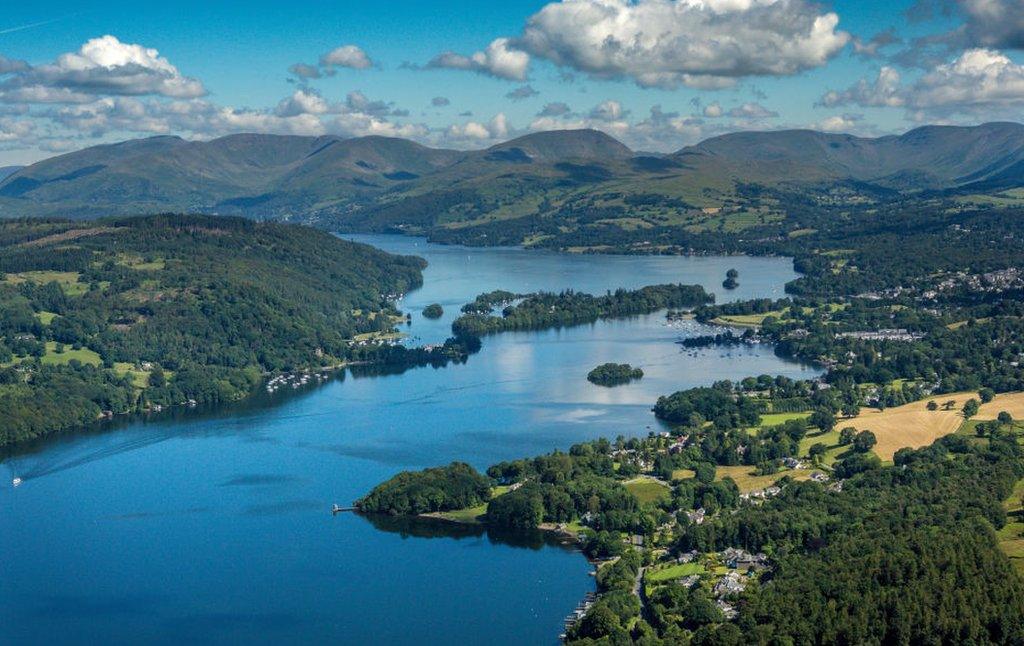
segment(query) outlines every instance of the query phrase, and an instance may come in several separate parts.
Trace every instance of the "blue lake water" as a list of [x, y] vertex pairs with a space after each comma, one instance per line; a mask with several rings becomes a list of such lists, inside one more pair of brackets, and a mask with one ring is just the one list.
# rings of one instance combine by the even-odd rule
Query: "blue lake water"
[[[650, 410], [656, 397], [682, 388], [765, 373], [810, 378], [817, 370], [779, 358], [765, 346], [683, 352], [674, 340], [709, 330], [690, 321], [672, 327], [658, 314], [559, 330], [505, 334], [486, 338], [481, 352], [462, 365], [375, 377], [340, 375], [326, 384], [267, 395], [212, 411], [180, 411], [44, 442], [0, 462], [0, 642], [61, 644], [214, 643], [457, 643], [519, 644], [555, 643], [563, 618], [594, 584], [582, 555], [539, 534], [497, 536], [477, 529], [329, 514], [331, 503], [347, 504], [399, 470], [466, 460], [481, 468], [500, 460], [532, 455], [600, 436], [642, 435], [659, 427]], [[781, 295], [783, 283], [796, 277], [788, 260], [773, 258], [574, 256], [509, 249], [471, 249], [430, 245], [419, 239], [390, 236], [347, 236], [397, 253], [418, 254], [429, 260], [423, 288], [407, 296], [400, 305], [415, 316], [408, 333], [423, 343], [443, 340], [460, 306], [482, 292], [500, 288], [518, 292], [572, 288], [589, 292], [667, 282], [700, 283], [724, 300]], [[585, 373], [605, 361], [628, 362], [645, 369], [644, 380], [610, 390], [587, 383]], [[730, 267], [740, 270], [740, 288], [726, 295], [719, 285]], [[425, 321], [419, 311], [434, 301], [447, 310], [441, 321]], [[17, 475], [26, 481], [15, 490], [9, 483]]]

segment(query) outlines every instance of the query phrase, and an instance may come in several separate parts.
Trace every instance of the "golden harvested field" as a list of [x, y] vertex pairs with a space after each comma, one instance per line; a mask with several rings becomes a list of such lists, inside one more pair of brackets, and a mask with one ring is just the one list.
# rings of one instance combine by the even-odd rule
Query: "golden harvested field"
[[995, 419], [1000, 411], [1005, 411], [1010, 413], [1015, 420], [1024, 420], [1024, 392], [997, 394], [994, 400], [988, 403], [982, 405], [976, 419], [983, 420], [988, 420]]
[[[876, 409], [865, 409], [854, 419], [839, 422], [840, 427], [852, 426], [859, 431], [868, 430], [873, 432], [879, 441], [873, 450], [884, 460], [892, 460], [894, 453], [904, 447], [918, 448], [932, 444], [936, 439], [956, 432], [964, 420], [960, 412], [964, 403], [972, 397], [977, 397], [976, 393], [956, 393], [939, 396], [933, 399], [941, 406], [937, 411], [927, 411], [928, 399], [901, 406], [880, 411]], [[953, 400], [957, 402], [951, 410], [943, 410], [943, 403]]]
[[[976, 391], [941, 395], [898, 407], [884, 410], [864, 409], [857, 418], [839, 422], [838, 427], [852, 426], [859, 431], [871, 430], [879, 440], [874, 450], [884, 460], [891, 460], [897, 450], [905, 447], [918, 448], [929, 445], [939, 438], [956, 432], [964, 422], [960, 411], [966, 401], [971, 398], [978, 399]], [[1024, 419], [1024, 393], [998, 394], [993, 401], [983, 405], [975, 419], [982, 420], [995, 419], [1000, 411], [1006, 410], [1016, 419]], [[929, 412], [926, 407], [929, 400], [939, 404], [939, 410]], [[951, 410], [944, 410], [943, 405], [949, 401], [956, 401]]]
[[813, 469], [783, 470], [773, 474], [762, 476], [755, 475], [755, 467], [742, 465], [740, 466], [717, 466], [716, 471], [716, 480], [721, 480], [728, 476], [735, 481], [741, 493], [747, 493], [768, 487], [784, 476], [788, 476], [797, 481], [808, 480], [814, 471]]

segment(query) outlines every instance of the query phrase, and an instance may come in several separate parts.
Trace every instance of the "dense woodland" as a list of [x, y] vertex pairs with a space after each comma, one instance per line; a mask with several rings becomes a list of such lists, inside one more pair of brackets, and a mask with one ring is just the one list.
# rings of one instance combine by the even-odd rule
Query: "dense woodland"
[[105, 410], [115, 414], [187, 402], [213, 402], [244, 397], [269, 373], [332, 365], [353, 357], [349, 340], [359, 334], [392, 328], [386, 297], [419, 285], [422, 260], [396, 257], [308, 228], [231, 218], [165, 215], [101, 220], [86, 224], [52, 220], [6, 221], [0, 225], [0, 366], [0, 445], [79, 426], [97, 419]]
[[379, 485], [356, 504], [361, 510], [370, 513], [384, 513], [392, 515], [405, 515], [452, 510], [475, 506], [487, 502], [491, 496], [490, 481], [465, 463], [453, 463], [449, 466], [429, 469], [419, 472], [404, 472]]
[[588, 373], [587, 380], [592, 383], [603, 386], [610, 387], [621, 385], [643, 378], [644, 374], [643, 369], [626, 364], [605, 363], [596, 367]]

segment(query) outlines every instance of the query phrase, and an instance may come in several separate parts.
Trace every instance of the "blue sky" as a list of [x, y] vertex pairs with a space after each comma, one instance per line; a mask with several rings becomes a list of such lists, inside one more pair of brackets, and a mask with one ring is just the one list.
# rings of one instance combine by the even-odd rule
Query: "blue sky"
[[[597, 126], [639, 150], [671, 150], [729, 130], [808, 127], [870, 136], [902, 131], [923, 123], [967, 123], [1018, 118], [1024, 105], [1024, 73], [1019, 48], [1024, 47], [1024, 3], [1020, 0], [913, 0], [816, 3], [809, 0], [563, 0], [559, 2], [392, 2], [216, 3], [18, 3], [0, 15], [0, 165], [22, 163], [95, 144], [160, 133], [203, 139], [241, 131], [352, 136], [378, 134], [409, 137], [431, 145], [476, 149], [532, 130]], [[318, 62], [340, 47], [335, 64]], [[305, 77], [294, 74], [295, 64], [307, 64]]]

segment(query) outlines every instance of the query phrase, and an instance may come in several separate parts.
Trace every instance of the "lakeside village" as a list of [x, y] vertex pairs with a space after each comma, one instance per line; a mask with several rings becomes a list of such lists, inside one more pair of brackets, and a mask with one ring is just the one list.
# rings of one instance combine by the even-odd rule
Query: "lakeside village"
[[[830, 492], [837, 493], [843, 490], [843, 479], [833, 480], [827, 471], [808, 461], [786, 456], [779, 462], [784, 471], [773, 475], [746, 479], [744, 483], [749, 489], [738, 494], [738, 505], [732, 509], [721, 508], [717, 502], [691, 509], [680, 507], [668, 510], [668, 515], [649, 538], [641, 534], [626, 534], [619, 537], [623, 549], [607, 548], [612, 554], [600, 557], [589, 550], [596, 539], [590, 525], [599, 525], [598, 513], [585, 512], [576, 523], [541, 523], [540, 529], [555, 532], [568, 541], [581, 545], [595, 569], [590, 574], [599, 578], [599, 593], [589, 593], [563, 622], [564, 631], [559, 637], [564, 641], [579, 632], [580, 624], [594, 606], [611, 587], [601, 583], [602, 573], [613, 568], [629, 551], [640, 556], [640, 562], [632, 592], [640, 603], [640, 616], [648, 616], [647, 601], [658, 589], [673, 586], [704, 593], [727, 621], [737, 617], [736, 603], [749, 585], [755, 585], [774, 568], [771, 559], [763, 552], [752, 553], [740, 547], [729, 547], [719, 551], [677, 550], [678, 531], [687, 526], [700, 526], [719, 513], [735, 513], [743, 505], [759, 505], [781, 494], [791, 481], [806, 480], [821, 484]], [[660, 478], [651, 451], [652, 444], [656, 455], [680, 455], [697, 439], [690, 436], [674, 436], [667, 431], [654, 434], [639, 448], [619, 448], [608, 454], [617, 466], [630, 462], [641, 473], [623, 483], [626, 489], [644, 501], [663, 504], [674, 484], [696, 476], [692, 470], [674, 470], [671, 482]], [[760, 487], [756, 483], [774, 479], [775, 483]], [[521, 481], [508, 489], [513, 490], [523, 486]]]
[[[704, 601], [718, 621], [736, 618], [741, 597], [776, 568], [771, 552], [749, 550], [742, 540], [725, 547], [699, 538], [701, 531], [747, 508], [759, 507], [786, 493], [788, 488], [813, 483], [828, 494], [842, 493], [844, 478], [853, 473], [829, 459], [853, 456], [851, 461], [862, 460], [874, 443], [845, 442], [839, 454], [831, 457], [812, 451], [809, 459], [794, 457], [808, 453], [800, 446], [827, 434], [820, 431], [808, 434], [807, 412], [783, 416], [790, 421], [777, 426], [780, 416], [744, 420], [755, 425], [747, 445], [732, 446], [729, 466], [709, 463], [711, 431], [704, 423], [612, 442], [603, 439], [573, 446], [570, 451], [493, 465], [484, 476], [463, 463], [395, 476], [355, 504], [359, 512], [413, 515], [459, 523], [486, 524], [492, 528], [544, 530], [578, 546], [594, 566], [598, 592], [588, 594], [564, 621], [563, 641], [571, 642], [595, 633], [592, 624], [607, 606], [618, 609], [621, 625], [667, 611], [674, 594], [685, 594]], [[764, 450], [771, 464], [751, 465], [745, 458]]]

